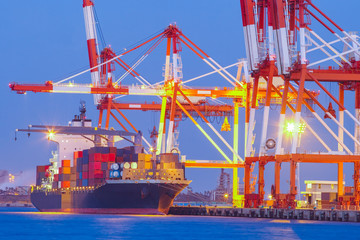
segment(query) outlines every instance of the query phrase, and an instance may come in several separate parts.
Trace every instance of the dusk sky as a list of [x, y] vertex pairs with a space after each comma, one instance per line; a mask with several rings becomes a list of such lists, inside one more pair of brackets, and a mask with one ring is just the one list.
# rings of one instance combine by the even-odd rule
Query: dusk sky
[[[0, 149], [2, 153], [0, 160], [0, 169], [5, 169], [16, 175], [23, 170], [23, 175], [17, 180], [16, 185], [35, 183], [35, 166], [47, 164], [52, 150], [56, 150], [56, 144], [50, 143], [42, 134], [32, 134], [29, 139], [25, 133], [18, 133], [18, 140], [14, 142], [14, 133], [16, 128], [26, 128], [30, 124], [46, 124], [63, 125], [68, 123], [78, 111], [80, 99], [87, 102], [87, 116], [97, 122], [98, 114], [91, 95], [34, 93], [19, 95], [7, 88], [10, 82], [27, 83], [43, 83], [50, 80], [55, 82], [89, 67], [82, 4], [82, 0], [48, 1], [19, 1], [4, 1], [1, 8], [0, 21], [1, 38], [0, 45], [1, 92], [2, 100], [0, 104], [2, 110], [0, 130]], [[105, 40], [116, 52], [129, 47], [150, 36], [163, 30], [171, 23], [176, 23], [183, 32], [188, 37], [221, 65], [226, 66], [246, 57], [239, 0], [184, 0], [180, 1], [160, 0], [127, 0], [117, 1], [113, 0], [101, 1], [97, 0], [95, 6]], [[189, 119], [180, 123], [180, 150], [188, 159], [223, 160], [221, 156], [203, 136]], [[357, 31], [360, 27], [357, 17], [360, 4], [358, 0], [337, 1], [333, 0], [318, 0], [313, 2], [347, 31]], [[163, 81], [162, 73], [165, 60], [165, 41], [136, 70], [151, 83]], [[187, 178], [193, 180], [191, 187], [198, 192], [215, 188], [221, 170], [187, 169]], [[305, 180], [336, 180], [337, 172], [335, 165], [301, 164], [301, 183]], [[184, 81], [213, 70], [206, 65], [184, 45], [182, 55]], [[126, 114], [136, 127], [141, 130], [147, 138], [154, 125], [158, 128], [159, 112], [128, 111]], [[225, 87], [230, 85], [219, 75], [211, 75], [210, 77], [191, 84], [191, 86]], [[313, 151], [323, 150], [310, 133], [306, 132], [303, 137], [304, 148]], [[140, 103], [146, 101], [160, 101], [156, 98], [144, 97], [123, 97], [119, 101]], [[269, 164], [266, 170], [266, 183], [265, 190], [269, 192], [273, 179], [273, 165]], [[345, 102], [349, 110], [354, 113], [354, 92], [345, 92]], [[282, 172], [282, 192], [288, 191], [288, 167], [284, 164]], [[279, 108], [274, 108], [271, 114], [273, 120], [270, 125], [269, 136], [275, 132]], [[352, 164], [345, 164], [345, 177], [346, 185], [352, 185]], [[86, 73], [75, 79], [75, 83], [91, 83], [90, 74]], [[262, 110], [257, 112], [257, 141], [260, 137]], [[123, 59], [131, 64], [135, 62], [143, 49]], [[243, 156], [243, 121], [240, 121], [240, 152]], [[337, 96], [337, 84], [323, 84], [333, 92]], [[324, 138], [329, 139], [329, 144], [335, 151], [337, 144], [326, 133]], [[232, 145], [232, 131], [222, 134]], [[327, 107], [329, 99], [323, 92], [320, 99]], [[128, 76], [122, 83], [130, 85], [136, 82]], [[315, 119], [308, 118], [314, 129], [318, 126]], [[325, 30], [317, 25], [312, 28], [322, 34]], [[349, 131], [353, 132], [353, 123], [347, 122]], [[244, 109], [240, 109], [240, 119], [244, 119]], [[220, 131], [222, 120], [220, 124], [214, 122], [214, 126]], [[314, 85], [306, 85], [310, 89], [319, 90]], [[215, 138], [217, 143], [225, 149], [220, 140]], [[347, 139], [350, 150], [355, 148]], [[236, 69], [232, 68], [230, 72], [236, 75]], [[119, 128], [114, 120], [112, 126]], [[319, 133], [326, 132], [319, 128]], [[243, 177], [242, 169], [239, 178]], [[326, 66], [334, 64], [329, 62]], [[225, 151], [230, 156], [230, 151]]]

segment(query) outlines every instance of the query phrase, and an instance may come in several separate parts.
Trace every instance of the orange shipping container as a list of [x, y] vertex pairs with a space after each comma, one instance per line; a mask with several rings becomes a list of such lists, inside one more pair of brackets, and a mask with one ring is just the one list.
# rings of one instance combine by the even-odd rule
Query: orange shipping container
[[70, 167], [71, 166], [70, 163], [71, 165], [70, 160], [62, 160], [62, 167]]
[[62, 181], [61, 184], [61, 188], [70, 188], [70, 181]]
[[71, 168], [69, 167], [62, 167], [62, 173], [65, 174], [71, 174]]
[[152, 169], [152, 162], [145, 162], [145, 169]]

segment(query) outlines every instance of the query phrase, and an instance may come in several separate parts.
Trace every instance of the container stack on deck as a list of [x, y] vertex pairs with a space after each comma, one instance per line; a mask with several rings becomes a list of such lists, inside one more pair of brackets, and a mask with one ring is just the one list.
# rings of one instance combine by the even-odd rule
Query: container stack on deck
[[71, 161], [69, 160], [62, 160], [61, 163], [61, 167], [59, 167], [59, 181], [61, 181], [61, 188], [68, 188], [70, 187], [71, 171]]
[[36, 177], [36, 185], [39, 186], [42, 184], [43, 179], [47, 178], [49, 175], [49, 169], [50, 165], [44, 165], [42, 166], [37, 166]]
[[[74, 156], [72, 166], [70, 160], [62, 160], [59, 169], [59, 173], [54, 175], [54, 179], [52, 183], [52, 188], [66, 188], [96, 186], [104, 184], [106, 179], [142, 180], [149, 179], [176, 180], [183, 180], [184, 172], [184, 165], [179, 160], [179, 154], [162, 154], [158, 156], [156, 160], [152, 159], [152, 154], [136, 153], [134, 146], [118, 149], [114, 147], [94, 147], [86, 150], [74, 152]], [[37, 185], [40, 186], [42, 181], [49, 166], [38, 166], [37, 177]], [[113, 164], [117, 162], [116, 169], [112, 169]], [[116, 175], [113, 174], [116, 170]]]
[[115, 163], [116, 155], [116, 148], [112, 147], [94, 147], [90, 149], [77, 152], [74, 152], [75, 177], [76, 187], [96, 186], [102, 184], [107, 179], [109, 175], [109, 171], [111, 164]]
[[134, 167], [131, 163], [130, 167], [124, 163], [123, 168], [123, 174], [122, 178], [126, 180], [140, 180], [149, 179], [172, 180], [184, 180], [184, 166], [179, 160], [179, 154], [167, 153], [158, 155], [156, 161], [151, 160], [151, 155], [147, 154], [139, 153], [138, 156], [138, 167]]
[[[121, 164], [127, 161], [130, 165], [135, 161], [137, 166], [138, 159], [138, 154], [135, 153], [135, 147], [130, 147], [119, 149], [112, 147], [94, 147], [87, 150], [74, 152], [74, 160], [71, 167], [71, 160], [62, 160], [59, 169], [59, 174], [55, 174], [52, 188], [58, 188], [81, 187], [94, 186], [103, 184], [110, 176], [110, 168], [113, 163], [117, 163]], [[49, 166], [38, 166], [37, 175], [37, 186], [41, 186], [41, 180], [45, 177], [45, 173]], [[142, 154], [141, 159], [143, 163], [143, 167], [151, 168], [152, 166], [150, 163], [151, 155], [147, 154]]]

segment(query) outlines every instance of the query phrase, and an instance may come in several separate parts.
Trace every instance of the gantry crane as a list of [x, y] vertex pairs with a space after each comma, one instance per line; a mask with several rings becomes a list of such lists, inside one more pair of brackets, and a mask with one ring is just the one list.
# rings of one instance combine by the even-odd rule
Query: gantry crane
[[[177, 120], [184, 116], [188, 117], [202, 133], [219, 152], [225, 161], [186, 161], [186, 167], [202, 167], [233, 168], [233, 199], [238, 201], [238, 167], [245, 167], [243, 158], [239, 154], [239, 107], [245, 108], [245, 129], [253, 129], [254, 110], [260, 104], [264, 104], [267, 112], [270, 104], [280, 104], [282, 97], [278, 94], [284, 92], [282, 83], [273, 86], [275, 91], [269, 91], [269, 87], [263, 87], [265, 82], [260, 80], [267, 79], [265, 66], [262, 74], [255, 75], [254, 85], [258, 86], [252, 94], [252, 77], [248, 75], [247, 62], [243, 61], [231, 65], [227, 67], [223, 67], [189, 39], [176, 25], [170, 25], [165, 30], [130, 49], [117, 54], [109, 47], [99, 50], [94, 12], [94, 2], [90, 0], [83, 0], [83, 4], [90, 68], [57, 82], [48, 81], [43, 84], [23, 84], [13, 83], [9, 84], [10, 88], [18, 93], [33, 92], [60, 93], [76, 93], [93, 94], [95, 104], [99, 111], [98, 129], [103, 127], [103, 116], [106, 110], [105, 129], [109, 129], [111, 116], [125, 131], [129, 130], [114, 113], [113, 110], [121, 116], [136, 133], [138, 130], [125, 115], [121, 110], [160, 111], [160, 119], [157, 136], [156, 150], [144, 137], [143, 140], [149, 145], [148, 149], [156, 154], [174, 151], [174, 135]], [[166, 40], [166, 51], [164, 80], [156, 84], [152, 84], [134, 69], [164, 40]], [[186, 46], [214, 70], [209, 73], [186, 81], [182, 81], [181, 62], [180, 54], [182, 45]], [[233, 142], [231, 146], [206, 117], [210, 116], [233, 116]], [[219, 82], [219, 86], [193, 87], [186, 83], [217, 72], [230, 86], [225, 86]], [[129, 103], [118, 100], [115, 97], [125, 95], [157, 97], [161, 102], [150, 101], [138, 103]], [[204, 128], [195, 120], [194, 116], [199, 117], [204, 121], [206, 125], [232, 153], [232, 157], [228, 156], [224, 150], [211, 138]], [[149, 47], [132, 67], [121, 58], [126, 55], [145, 46]], [[91, 84], [75, 84], [72, 80], [78, 76], [89, 72], [91, 76]], [[136, 79], [141, 85], [123, 85], [120, 80], [129, 75]], [[120, 79], [115, 80], [115, 64], [119, 65], [125, 72]], [[287, 92], [287, 96], [290, 103], [295, 103], [297, 93]], [[227, 68], [236, 66], [238, 70], [236, 77], [229, 73]], [[251, 71], [260, 65], [255, 60], [249, 59]], [[247, 142], [252, 142], [254, 138], [250, 131], [246, 131]], [[232, 104], [227, 104], [219, 101], [218, 99], [233, 99]], [[213, 104], [206, 99], [214, 99], [218, 104]], [[312, 100], [310, 96], [303, 94], [305, 99]], [[318, 93], [308, 91], [316, 98]], [[246, 153], [250, 155], [251, 149], [247, 149]], [[271, 70], [275, 76], [275, 66]]]
[[[249, 207], [262, 205], [264, 197], [264, 173], [265, 165], [269, 162], [275, 162], [274, 187], [273, 196], [276, 201], [275, 207], [296, 207], [295, 198], [299, 190], [296, 185], [296, 170], [301, 162], [334, 163], [338, 164], [338, 188], [339, 204], [343, 205], [346, 201], [358, 207], [360, 199], [359, 170], [360, 138], [360, 102], [359, 93], [360, 69], [359, 38], [356, 34], [345, 31], [316, 6], [311, 0], [240, 0], [244, 34], [250, 70], [254, 78], [252, 93], [249, 128], [246, 147], [245, 170], [245, 206]], [[326, 151], [311, 153], [301, 148], [299, 131], [293, 131], [291, 142], [284, 142], [284, 128], [286, 120], [292, 119], [295, 128], [299, 129], [300, 123], [306, 120], [300, 115], [304, 105], [339, 144], [336, 152], [331, 148], [326, 137], [320, 135], [320, 131], [312, 129], [308, 123], [305, 128], [310, 130]], [[267, 82], [267, 91], [263, 117], [260, 145], [257, 149], [253, 149], [252, 139], [256, 106], [259, 77], [265, 78]], [[278, 130], [275, 152], [269, 153], [266, 147], [269, 118], [269, 104], [273, 91], [282, 98], [281, 109], [278, 120]], [[339, 108], [338, 120], [334, 113], [331, 102], [327, 108], [316, 99], [314, 95], [305, 88], [305, 82], [314, 82], [326, 93]], [[354, 195], [347, 199], [343, 193], [343, 162], [354, 162]], [[280, 194], [280, 169], [283, 162], [290, 162], [290, 194]], [[258, 194], [250, 194], [250, 166], [255, 163], [259, 164]], [[344, 90], [355, 90], [355, 116], [344, 105]], [[319, 108], [325, 113], [325, 117], [335, 123], [338, 129], [337, 135], [333, 130], [304, 98], [304, 96], [310, 97]], [[322, 82], [337, 82], [339, 86], [339, 97], [337, 98], [324, 86]], [[344, 113], [355, 123], [355, 133], [351, 134], [344, 126]], [[280, 77], [285, 80], [283, 92], [279, 92], [273, 85], [274, 77]], [[344, 132], [352, 140], [355, 146], [355, 152], [351, 151], [344, 141]], [[312, 20], [318, 23], [325, 29], [320, 32], [316, 32], [309, 27]], [[297, 95], [295, 104], [288, 103], [287, 98], [289, 93]], [[337, 68], [326, 65], [329, 61], [335, 62]], [[287, 107], [294, 113], [290, 116], [285, 114]], [[328, 32], [335, 40], [326, 40]]]

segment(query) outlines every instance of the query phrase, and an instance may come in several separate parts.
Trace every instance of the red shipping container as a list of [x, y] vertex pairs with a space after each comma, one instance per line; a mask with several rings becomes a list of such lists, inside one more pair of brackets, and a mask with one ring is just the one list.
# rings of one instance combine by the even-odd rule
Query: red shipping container
[[54, 174], [54, 181], [58, 182], [59, 180], [59, 174]]
[[94, 161], [96, 162], [98, 162], [96, 161], [101, 162], [102, 158], [101, 154], [102, 155], [101, 153], [94, 153]]
[[78, 151], [78, 158], [82, 158], [83, 156], [83, 152], [82, 151]]
[[97, 170], [101, 170], [101, 162], [95, 162], [94, 169]]
[[103, 175], [103, 171], [99, 170], [96, 170], [94, 174], [94, 178], [97, 179], [103, 178], [104, 176]]
[[116, 157], [116, 153], [109, 153], [109, 157], [108, 161], [113, 162], [115, 162]]
[[89, 171], [92, 170], [100, 170], [101, 168], [101, 162], [90, 162], [89, 165]]
[[82, 179], [88, 179], [89, 177], [89, 173], [87, 172], [82, 172]]
[[108, 154], [102, 154], [101, 159], [102, 162], [108, 162], [109, 157]]
[[59, 174], [62, 174], [63, 170], [62, 172], [62, 167], [59, 167]]
[[70, 188], [70, 181], [62, 181], [61, 184], [61, 188]]
[[103, 173], [98, 173], [94, 175], [94, 179], [103, 179]]

